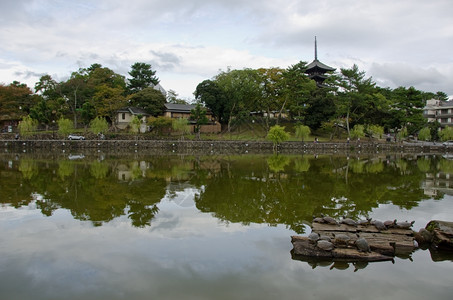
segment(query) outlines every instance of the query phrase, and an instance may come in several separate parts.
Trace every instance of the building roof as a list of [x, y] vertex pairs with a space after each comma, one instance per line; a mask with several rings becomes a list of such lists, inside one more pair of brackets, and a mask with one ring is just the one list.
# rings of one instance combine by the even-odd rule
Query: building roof
[[190, 113], [192, 109], [195, 109], [196, 105], [179, 104], [169, 103], [165, 103], [166, 112], [167, 111], [173, 112]]
[[453, 101], [446, 101], [434, 99], [429, 99], [431, 100], [427, 100], [427, 102], [424, 108], [425, 110], [428, 109], [436, 109], [449, 108], [453, 108]]
[[118, 110], [119, 113], [131, 113], [133, 115], [149, 115], [145, 110], [137, 107], [125, 107]]
[[307, 66], [305, 73], [317, 72], [322, 71], [327, 72], [331, 71], [335, 71], [335, 68], [333, 68], [324, 64], [318, 60], [316, 59], [308, 65]]

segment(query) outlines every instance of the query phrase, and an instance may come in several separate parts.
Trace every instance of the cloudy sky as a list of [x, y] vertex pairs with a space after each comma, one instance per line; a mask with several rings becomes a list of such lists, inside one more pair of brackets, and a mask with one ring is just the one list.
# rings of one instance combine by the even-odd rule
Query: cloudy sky
[[32, 88], [42, 74], [49, 74], [57, 81], [65, 80], [72, 72], [95, 63], [99, 63], [126, 77], [131, 65], [136, 62], [151, 63], [166, 90], [173, 90], [183, 98], [192, 99], [197, 84], [216, 75], [218, 70], [267, 67], [287, 67], [300, 61], [311, 62], [314, 58], [314, 36], [318, 38], [318, 58], [326, 64], [336, 68], [349, 68], [355, 64], [382, 87], [412, 86], [424, 91], [442, 91], [453, 96], [453, 1], [446, 0], [277, 0], [77, 0], [0, 0], [0, 83], [8, 84], [15, 80], [26, 83]]

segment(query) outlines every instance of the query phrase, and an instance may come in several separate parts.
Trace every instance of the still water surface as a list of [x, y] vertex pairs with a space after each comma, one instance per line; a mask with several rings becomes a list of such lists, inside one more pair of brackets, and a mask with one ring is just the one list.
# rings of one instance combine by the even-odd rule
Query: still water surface
[[453, 264], [451, 256], [431, 254], [429, 250], [418, 250], [410, 257], [397, 257], [394, 262], [371, 263], [367, 265], [310, 263], [292, 259], [290, 235], [309, 235], [312, 217], [323, 213], [339, 218], [344, 215], [356, 218], [415, 220], [414, 230], [422, 229], [432, 218], [453, 222], [453, 161], [441, 156], [388, 155], [370, 156], [296, 155], [292, 156], [252, 155], [223, 156], [156, 155], [72, 154], [52, 155], [20, 153], [0, 155], [0, 299], [323, 299], [450, 299], [453, 292]]

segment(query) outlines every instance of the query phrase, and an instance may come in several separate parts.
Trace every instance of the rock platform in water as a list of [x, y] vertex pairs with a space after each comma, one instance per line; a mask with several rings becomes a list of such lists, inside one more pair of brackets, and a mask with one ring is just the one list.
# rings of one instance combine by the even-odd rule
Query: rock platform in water
[[[333, 245], [333, 250], [321, 250], [314, 241], [302, 236], [292, 236], [291, 241], [293, 245], [293, 255], [297, 258], [297, 256], [325, 259], [329, 259], [347, 261], [382, 261], [391, 260], [398, 255], [409, 255], [418, 247], [414, 237], [414, 233], [410, 228], [399, 228], [387, 227], [379, 229], [375, 225], [370, 223], [361, 225], [351, 225], [338, 222], [336, 224], [332, 222], [312, 222], [312, 232], [316, 233], [321, 237], [328, 237]], [[366, 251], [360, 250], [356, 245], [356, 241], [360, 238], [365, 239], [370, 251]]]

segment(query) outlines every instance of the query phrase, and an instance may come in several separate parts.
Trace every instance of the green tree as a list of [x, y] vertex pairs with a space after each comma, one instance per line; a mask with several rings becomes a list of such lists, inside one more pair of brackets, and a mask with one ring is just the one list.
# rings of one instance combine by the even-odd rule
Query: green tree
[[131, 67], [131, 71], [129, 72], [130, 78], [128, 79], [129, 83], [127, 87], [129, 94], [133, 94], [141, 91], [147, 88], [157, 85], [159, 82], [159, 78], [155, 75], [156, 71], [152, 70], [152, 66], [146, 63], [136, 62]]
[[207, 111], [200, 103], [197, 103], [194, 109], [191, 110], [190, 118], [195, 124], [194, 130], [197, 135], [197, 138], [200, 139], [201, 130], [201, 126], [208, 123], [209, 121], [206, 115]]
[[80, 109], [81, 114], [81, 118], [83, 123], [85, 124], [89, 124], [96, 116], [96, 108], [89, 100], [82, 105], [81, 111]]
[[166, 100], [169, 103], [179, 104], [183, 104], [187, 105], [188, 104], [185, 100], [178, 98], [178, 94], [173, 90], [169, 89], [171, 90], [167, 91]]
[[47, 125], [51, 123], [54, 117], [51, 107], [48, 106], [47, 101], [42, 98], [42, 100], [30, 109], [30, 116], [34, 119], [38, 121], [39, 123]]
[[285, 131], [285, 127], [283, 127], [279, 125], [275, 125], [270, 128], [266, 137], [266, 139], [272, 141], [274, 150], [275, 151], [280, 143], [281, 143], [288, 140], [290, 136], [288, 135], [290, 134]]
[[215, 118], [222, 124], [227, 124], [230, 116], [229, 103], [229, 98], [224, 91], [216, 81], [210, 80], [206, 80], [197, 85], [194, 95], [197, 101], [202, 103], [208, 108], [209, 108]]
[[131, 121], [130, 125], [130, 129], [132, 133], [138, 134], [140, 132], [140, 128], [142, 123], [141, 118], [140, 118], [137, 116], [135, 114]]
[[228, 70], [225, 72], [223, 71], [218, 74], [214, 79], [223, 92], [223, 94], [226, 98], [226, 103], [224, 111], [224, 120], [227, 120], [228, 128], [228, 132], [230, 132], [233, 120], [239, 118], [239, 116], [248, 116], [251, 111], [260, 111], [259, 101], [263, 93], [262, 88], [260, 85], [259, 75], [257, 71], [252, 69], [234, 70]]
[[35, 85], [35, 92], [41, 94], [44, 99], [48, 101], [50, 100], [54, 100], [62, 96], [60, 95], [59, 90], [59, 84], [49, 75], [43, 75]]
[[400, 141], [407, 137], [408, 135], [408, 131], [406, 127], [401, 128], [398, 132], [397, 135], [396, 134], [398, 140]]
[[374, 105], [370, 105], [378, 100], [382, 100], [382, 98], [375, 98], [375, 83], [373, 82], [371, 77], [365, 78], [365, 71], [360, 71], [357, 65], [353, 65], [351, 69], [342, 68], [338, 83], [341, 90], [338, 94], [337, 103], [338, 116], [345, 119], [348, 135], [350, 135], [351, 119], [353, 124], [363, 124], [366, 119], [365, 116]]
[[131, 106], [133, 106], [144, 109], [147, 113], [155, 117], [160, 115], [164, 112], [166, 100], [161, 92], [151, 87], [149, 87], [129, 96], [128, 99]]
[[255, 110], [259, 111], [266, 112], [266, 116], [264, 119], [265, 130], [269, 130], [271, 115], [277, 115], [277, 124], [281, 115], [284, 111], [288, 101], [288, 97], [285, 97], [284, 92], [284, 88], [285, 88], [283, 79], [284, 77], [284, 70], [279, 68], [261, 68], [257, 70], [258, 77], [257, 79], [262, 93], [260, 97], [257, 98], [256, 108]]
[[308, 138], [311, 132], [310, 128], [308, 126], [304, 125], [297, 125], [295, 129], [295, 134], [297, 138], [301, 138], [302, 142]]
[[453, 127], [450, 127], [448, 126], [444, 128], [439, 132], [439, 136], [441, 140], [442, 141], [453, 140]]
[[420, 129], [424, 127], [426, 120], [423, 116], [423, 109], [425, 105], [424, 97], [422, 92], [418, 90], [413, 87], [408, 88], [400, 87], [392, 91], [392, 118], [394, 119], [394, 123], [395, 127], [400, 128], [407, 127], [408, 134], [413, 134], [417, 133]]
[[38, 124], [37, 120], [34, 119], [30, 116], [26, 116], [22, 118], [22, 119], [19, 123], [18, 127], [19, 131], [22, 136], [28, 136], [32, 134], [36, 131]]
[[440, 123], [437, 120], [433, 122], [428, 122], [428, 124], [427, 125], [430, 130], [431, 139], [434, 141], [438, 141], [439, 139], [439, 131], [441, 127]]
[[350, 134], [352, 138], [361, 138], [365, 136], [364, 126], [360, 124], [356, 124], [353, 128]]
[[72, 122], [69, 119], [61, 118], [57, 121], [58, 127], [58, 133], [64, 136], [66, 136], [72, 132], [74, 128], [74, 126]]
[[383, 127], [378, 125], [372, 124], [373, 125], [369, 125], [366, 129], [367, 134], [368, 133], [371, 138], [375, 137], [379, 138], [383, 138], [382, 137], [384, 133], [384, 129]]
[[181, 133], [181, 139], [184, 140], [184, 134], [186, 134], [190, 132], [190, 127], [186, 118], [176, 118], [178, 119], [173, 119], [172, 124], [172, 126], [173, 130], [179, 133]]
[[112, 122], [115, 120], [117, 111], [118, 110], [126, 105], [126, 100], [123, 94], [123, 90], [120, 88], [116, 88], [110, 87], [104, 84], [105, 85], [98, 86], [97, 90], [92, 99], [98, 116], [105, 117], [109, 118]]
[[317, 89], [315, 81], [311, 80], [305, 73], [306, 67], [306, 62], [300, 61], [300, 62], [287, 68], [283, 74], [283, 92], [291, 117], [296, 120], [304, 122], [304, 117], [307, 113], [307, 109], [309, 108], [309, 101], [312, 92], [313, 92]]
[[431, 132], [430, 128], [426, 127], [425, 127], [420, 130], [418, 135], [418, 139], [423, 141], [427, 141], [431, 140]]
[[147, 119], [147, 123], [152, 129], [157, 131], [160, 135], [162, 135], [164, 131], [169, 130], [172, 126], [172, 119], [168, 117], [160, 116], [158, 117], [150, 117]]
[[97, 117], [90, 121], [90, 131], [95, 134], [105, 133], [108, 129], [108, 123], [105, 118], [101, 117]]

